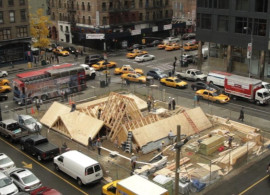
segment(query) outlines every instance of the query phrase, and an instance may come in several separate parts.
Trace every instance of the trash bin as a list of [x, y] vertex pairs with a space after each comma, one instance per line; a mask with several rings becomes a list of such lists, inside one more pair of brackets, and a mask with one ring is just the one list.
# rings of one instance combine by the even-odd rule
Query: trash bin
[[42, 66], [48, 65], [47, 64], [46, 60], [42, 60], [41, 63]]
[[149, 86], [154, 84], [154, 78], [151, 76], [147, 76], [146, 79], [146, 85]]
[[102, 80], [100, 82], [100, 88], [102, 88], [106, 87], [106, 81]]

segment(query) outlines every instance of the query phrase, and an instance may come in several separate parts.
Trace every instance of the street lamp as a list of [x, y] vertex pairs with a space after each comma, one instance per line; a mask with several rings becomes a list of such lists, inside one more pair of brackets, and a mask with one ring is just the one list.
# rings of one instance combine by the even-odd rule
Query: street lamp
[[248, 70], [248, 76], [250, 77], [251, 59], [252, 57], [253, 41], [253, 25], [251, 29], [251, 30], [250, 29], [249, 27], [244, 27], [244, 30], [246, 30], [246, 33], [247, 35], [249, 30], [250, 32], [251, 31], [251, 38], [250, 43], [248, 43], [247, 50], [247, 59], [249, 59]]

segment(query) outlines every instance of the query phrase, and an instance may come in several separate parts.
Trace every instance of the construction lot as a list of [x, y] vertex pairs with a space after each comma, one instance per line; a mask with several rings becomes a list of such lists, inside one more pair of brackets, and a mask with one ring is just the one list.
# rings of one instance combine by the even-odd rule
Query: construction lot
[[[185, 192], [188, 188], [183, 183], [189, 179], [196, 179], [207, 186], [233, 171], [240, 166], [264, 153], [270, 143], [268, 139], [261, 136], [260, 129], [227, 119], [209, 115], [203, 112], [200, 107], [190, 109], [177, 105], [175, 110], [167, 111], [167, 105], [163, 102], [152, 102], [153, 106], [150, 113], [147, 110], [147, 102], [148, 97], [142, 96], [138, 97], [133, 94], [120, 94], [111, 92], [108, 97], [96, 98], [95, 100], [76, 105], [76, 111], [71, 112], [71, 105], [54, 102], [41, 118], [41, 122], [52, 130], [64, 136], [63, 140], [67, 139], [74, 141], [73, 145], [68, 146], [73, 149], [79, 149], [85, 152], [89, 152], [87, 148], [89, 135], [93, 140], [100, 136], [102, 139], [102, 156], [98, 156], [96, 151], [90, 151], [91, 158], [93, 156], [101, 162], [106, 173], [105, 179], [109, 181], [124, 178], [131, 174], [130, 156], [133, 151], [138, 158], [137, 169], [133, 172], [152, 178], [157, 175], [162, 175], [175, 179], [175, 152], [174, 145], [168, 138], [168, 133], [172, 130], [173, 134], [176, 135], [176, 126], [181, 124], [181, 135], [191, 138], [181, 149], [180, 174], [183, 184], [181, 192]], [[157, 150], [160, 146], [164, 141], [162, 156]], [[230, 147], [228, 141], [230, 136], [234, 137]]]

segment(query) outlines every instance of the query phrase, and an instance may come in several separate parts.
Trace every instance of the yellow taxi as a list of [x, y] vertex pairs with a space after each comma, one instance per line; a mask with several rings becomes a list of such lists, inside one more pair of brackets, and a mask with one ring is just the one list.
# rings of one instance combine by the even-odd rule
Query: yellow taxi
[[214, 102], [221, 103], [228, 103], [226, 102], [230, 101], [230, 98], [226, 95], [222, 94], [218, 94], [216, 90], [203, 89], [196, 91], [196, 94], [204, 99]]
[[117, 64], [116, 62], [109, 61], [109, 62], [104, 60], [102, 61], [100, 61], [95, 64], [92, 65], [92, 66], [96, 71], [101, 70], [103, 70], [107, 68], [107, 67], [110, 68], [114, 68], [118, 65]]
[[5, 92], [10, 92], [12, 90], [10, 86], [8, 85], [2, 85], [4, 86], [0, 86], [0, 93]]
[[183, 81], [182, 82], [179, 78], [175, 77], [167, 77], [169, 78], [164, 78], [160, 79], [160, 82], [163, 86], [164, 85], [176, 88], [186, 88], [188, 86], [187, 82]]
[[147, 51], [143, 51], [136, 49], [133, 50], [133, 51], [126, 54], [126, 57], [129, 58], [135, 58], [137, 56], [143, 55], [149, 53]]
[[198, 44], [193, 43], [191, 42], [187, 42], [189, 43], [185, 43], [183, 47], [183, 48], [185, 51], [196, 50], [198, 49]]
[[163, 43], [161, 44], [160, 44], [156, 47], [159, 49], [165, 49], [167, 45], [168, 46], [171, 44], [167, 43]]
[[58, 55], [65, 56], [69, 56], [69, 52], [65, 50], [63, 50], [59, 48], [55, 48], [54, 50], [53, 48], [53, 53], [54, 53]]
[[128, 73], [126, 74], [122, 74], [121, 77], [123, 80], [127, 80], [131, 82], [146, 83], [146, 76], [143, 76], [137, 73]]
[[129, 65], [124, 65], [120, 68], [115, 68], [114, 70], [114, 74], [117, 75], [131, 73], [139, 73], [139, 74], [143, 75], [143, 70], [141, 69], [134, 69]]
[[172, 45], [167, 45], [165, 48], [166, 51], [178, 50], [182, 47], [178, 44], [170, 44]]
[[7, 85], [11, 84], [9, 83], [11, 82], [7, 79], [0, 79], [0, 86]]

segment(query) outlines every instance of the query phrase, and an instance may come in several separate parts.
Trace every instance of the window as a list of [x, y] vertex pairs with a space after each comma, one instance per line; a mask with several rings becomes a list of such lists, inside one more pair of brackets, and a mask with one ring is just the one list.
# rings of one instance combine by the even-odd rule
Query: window
[[124, 8], [127, 9], [129, 8], [128, 3], [128, 1], [125, 1], [124, 4]]
[[3, 12], [0, 12], [0, 24], [4, 23], [3, 16]]
[[218, 16], [218, 25], [217, 29], [218, 28], [217, 30], [221, 32], [228, 32], [229, 24], [229, 17], [227, 16]]
[[91, 9], [90, 3], [88, 2], [87, 6], [87, 10], [90, 11]]
[[27, 27], [25, 26], [21, 27], [17, 27], [16, 30], [16, 35], [18, 38], [27, 37], [28, 35], [27, 31]]
[[25, 0], [19, 0], [19, 5], [25, 5]]
[[266, 28], [267, 20], [265, 19], [254, 19], [254, 25], [253, 34], [256, 35], [261, 36], [265, 36], [266, 34]]
[[201, 17], [201, 28], [204, 29], [211, 29], [212, 27], [212, 22], [211, 15], [209, 14], [202, 14]]
[[15, 12], [14, 11], [10, 11], [9, 13], [10, 19], [10, 23], [14, 23], [15, 21]]
[[102, 11], [106, 11], [106, 3], [104, 1], [102, 4]]
[[25, 10], [21, 10], [20, 13], [21, 17], [21, 21], [26, 21], [26, 11]]
[[97, 172], [101, 170], [101, 169], [99, 165], [95, 165], [94, 168], [95, 172]]
[[109, 2], [109, 10], [112, 10], [113, 8], [113, 2]]
[[6, 40], [11, 39], [11, 30], [9, 29], [2, 29], [4, 30], [0, 30], [0, 40]]
[[61, 6], [61, 0], [59, 0], [58, 3], [59, 8], [61, 8], [62, 4]]
[[89, 175], [94, 173], [94, 171], [93, 167], [90, 167], [86, 169], [86, 174]]
[[153, 12], [153, 20], [157, 19], [156, 18], [156, 14], [157, 13]]
[[196, 20], [196, 25], [199, 29], [201, 26], [201, 21], [200, 23], [201, 15], [202, 14], [197, 13]]
[[83, 1], [82, 4], [82, 10], [85, 10], [85, 5]]
[[258, 1], [259, 0], [255, 1], [255, 11], [258, 12], [268, 12], [268, 0], [260, 0]]
[[77, 1], [77, 10], [79, 10], [79, 3]]
[[208, 8], [212, 8], [212, 0], [198, 0], [197, 3], [198, 3], [198, 7]]
[[90, 26], [91, 22], [91, 16], [88, 16], [88, 23]]
[[142, 21], [143, 19], [143, 13], [140, 13], [139, 16], [139, 20]]
[[65, 32], [69, 33], [69, 27], [67, 26], [66, 25], [65, 29], [66, 27]]
[[[240, 17], [236, 17], [235, 20], [235, 33], [249, 34], [251, 33], [252, 25], [252, 19], [248, 18]], [[248, 27], [248, 30], [245, 29], [245, 27]]]
[[140, 0], [139, 3], [139, 8], [142, 8], [143, 6], [143, 4], [142, 0]]
[[247, 11], [248, 11], [249, 5], [249, 0], [236, 0], [236, 10]]
[[55, 20], [55, 14], [56, 13], [52, 12], [52, 20]]
[[63, 27], [64, 26], [60, 25], [60, 31], [63, 31]]
[[2, 7], [2, 3], [3, 5], [2, 1], [3, 0], [0, 0], [0, 7]]
[[165, 18], [168, 18], [169, 17], [168, 10], [166, 10], [165, 13]]
[[214, 0], [214, 8], [223, 9], [229, 9], [229, 2], [231, 1], [225, 0]]
[[13, 6], [14, 5], [14, 1], [12, 0], [8, 0], [8, 4], [9, 6]]
[[107, 25], [107, 18], [105, 17], [103, 17], [102, 21], [103, 25]]
[[77, 23], [80, 23], [80, 19], [78, 15], [77, 18]]
[[85, 18], [85, 16], [83, 16], [82, 21], [83, 25], [84, 24], [86, 23]]
[[135, 0], [132, 0], [131, 3], [131, 8], [135, 8]]
[[169, 0], [165, 0], [165, 6], [168, 6], [169, 4]]
[[149, 18], [149, 12], [146, 12], [146, 17], [145, 18], [148, 22]]

